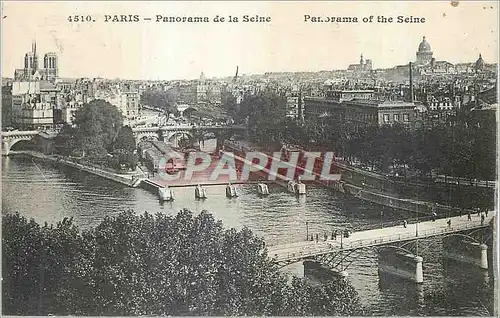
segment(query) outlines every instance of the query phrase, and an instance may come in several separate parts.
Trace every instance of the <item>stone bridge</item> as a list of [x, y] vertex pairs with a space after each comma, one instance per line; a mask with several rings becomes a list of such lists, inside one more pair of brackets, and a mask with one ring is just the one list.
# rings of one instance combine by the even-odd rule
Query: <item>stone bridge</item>
[[[222, 134], [233, 134], [236, 132], [246, 130], [245, 126], [236, 125], [230, 126], [195, 126], [184, 125], [180, 126], [147, 127], [137, 127], [132, 129], [136, 138], [136, 142], [143, 140], [156, 140], [172, 142], [181, 138], [188, 138], [186, 139], [199, 138], [210, 133], [220, 136]], [[41, 131], [35, 130], [31, 131], [17, 131], [1, 132], [2, 140], [2, 155], [8, 155], [12, 147], [17, 143], [21, 141], [31, 141], [35, 136], [40, 135]]]
[[40, 131], [35, 130], [33, 131], [19, 131], [1, 132], [2, 140], [2, 155], [8, 155], [12, 147], [13, 146], [17, 143], [21, 141], [31, 141], [35, 136], [39, 135]]
[[238, 125], [228, 126], [198, 126], [180, 125], [178, 126], [148, 127], [137, 127], [132, 129], [136, 138], [136, 142], [140, 142], [142, 140], [158, 140], [168, 142], [174, 142], [181, 138], [185, 138], [189, 139], [205, 137], [207, 134], [212, 133], [219, 137], [222, 133], [227, 134], [233, 134], [239, 131], [244, 131], [247, 127]]

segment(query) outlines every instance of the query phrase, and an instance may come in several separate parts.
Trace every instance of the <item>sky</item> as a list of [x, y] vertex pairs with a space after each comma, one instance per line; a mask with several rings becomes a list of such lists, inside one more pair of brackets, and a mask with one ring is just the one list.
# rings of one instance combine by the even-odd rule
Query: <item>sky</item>
[[[425, 35], [437, 60], [446, 60], [453, 63], [476, 61], [480, 52], [487, 63], [496, 63], [498, 58], [498, 3], [494, 1], [432, 1], [392, 2], [301, 1], [275, 2], [268, 1], [150, 2], [92, 2], [70, 1], [47, 2], [2, 1], [2, 77], [13, 77], [15, 68], [22, 68], [25, 53], [31, 50], [32, 39], [36, 39], [39, 59], [47, 52], [57, 52], [60, 77], [94, 77], [157, 80], [186, 79], [198, 78], [202, 70], [207, 78], [233, 76], [238, 65], [240, 74], [257, 74], [266, 72], [346, 69], [349, 64], [358, 63], [361, 54], [372, 60], [374, 68], [386, 68], [414, 61], [416, 50]], [[217, 15], [226, 17], [226, 22], [195, 23], [175, 23], [155, 22], [156, 16], [208, 16], [211, 21]], [[426, 23], [363, 23], [361, 18], [381, 15], [392, 17], [403, 16], [424, 17]], [[323, 17], [358, 17], [358, 23], [313, 23], [304, 21], [304, 15]], [[138, 14], [140, 22], [104, 22], [105, 15]], [[270, 17], [270, 23], [241, 22], [243, 15]], [[97, 22], [76, 23], [68, 21], [68, 16], [89, 15]], [[240, 22], [227, 22], [228, 16], [239, 16]], [[144, 21], [143, 17], [151, 17], [152, 21]]]

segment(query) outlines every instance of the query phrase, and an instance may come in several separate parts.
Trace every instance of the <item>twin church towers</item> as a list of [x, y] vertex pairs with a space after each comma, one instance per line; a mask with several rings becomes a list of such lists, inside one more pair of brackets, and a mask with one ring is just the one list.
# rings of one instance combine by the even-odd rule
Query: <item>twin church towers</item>
[[58, 68], [57, 63], [58, 61], [56, 53], [49, 52], [44, 55], [43, 62], [43, 68], [39, 68], [39, 61], [37, 53], [36, 41], [32, 41], [32, 48], [31, 52], [26, 53], [24, 59], [24, 69], [16, 69], [15, 72], [14, 77], [16, 81], [26, 81], [43, 80], [47, 81], [54, 82], [58, 75]]

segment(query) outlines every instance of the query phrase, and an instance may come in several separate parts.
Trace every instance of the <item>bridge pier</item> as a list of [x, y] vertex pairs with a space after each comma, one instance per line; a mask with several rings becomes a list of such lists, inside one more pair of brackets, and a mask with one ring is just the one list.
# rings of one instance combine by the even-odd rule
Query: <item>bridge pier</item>
[[328, 267], [324, 265], [320, 262], [312, 259], [308, 259], [303, 261], [304, 271], [304, 277], [311, 279], [316, 279], [321, 281], [330, 280], [341, 278], [345, 278], [347, 276], [347, 272], [343, 270], [333, 269]]
[[380, 279], [384, 279], [384, 276], [394, 276], [412, 281], [416, 283], [423, 283], [423, 267], [422, 269], [423, 257], [418, 256], [395, 249], [388, 248], [379, 250], [379, 257], [378, 261], [379, 269], [378, 268]]
[[444, 237], [442, 241], [443, 243], [443, 257], [457, 261], [462, 262], [469, 264], [475, 265], [482, 269], [488, 269], [488, 252], [487, 254], [488, 247], [486, 244], [482, 244], [477, 242], [472, 242], [458, 236], [451, 236], [449, 237]]

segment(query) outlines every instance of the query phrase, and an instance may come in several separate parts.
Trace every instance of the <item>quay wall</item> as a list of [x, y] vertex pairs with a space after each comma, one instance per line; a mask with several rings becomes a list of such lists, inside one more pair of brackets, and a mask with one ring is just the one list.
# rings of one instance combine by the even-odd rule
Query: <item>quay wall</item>
[[[414, 180], [403, 181], [378, 173], [367, 171], [338, 162], [336, 164], [342, 174], [342, 180], [347, 183], [377, 192], [386, 192], [396, 197], [407, 198], [419, 197], [422, 201], [430, 201], [448, 205], [450, 201], [453, 206], [468, 208], [474, 202], [478, 202], [483, 208], [494, 208], [494, 187], [477, 186], [478, 182], [462, 181], [444, 183], [439, 178], [438, 181], [428, 180], [422, 180], [418, 182]], [[489, 185], [492, 182], [482, 182]]]
[[135, 180], [141, 179], [133, 175], [127, 176], [114, 173], [113, 172], [91, 166], [81, 164], [67, 159], [60, 156], [48, 155], [43, 154], [38, 152], [28, 151], [10, 152], [13, 154], [25, 155], [42, 160], [49, 161], [58, 164], [77, 169], [115, 182], [131, 187], [137, 186], [138, 182]]
[[[470, 203], [475, 202], [493, 189], [469, 186], [462, 189], [457, 185], [436, 184], [428, 182], [421, 184], [406, 183], [401, 181], [394, 180], [388, 176], [352, 167], [340, 162], [334, 161], [336, 171], [341, 174], [340, 182], [336, 180], [321, 181], [317, 179], [313, 182], [347, 194], [353, 195], [361, 200], [393, 208], [430, 215], [435, 211], [440, 217], [448, 215], [451, 211], [454, 215], [461, 213], [459, 207], [464, 207], [463, 214], [470, 210]], [[244, 157], [245, 153], [254, 150], [247, 147], [240, 143], [226, 141], [224, 146], [235, 151], [235, 156]], [[450, 206], [450, 201], [445, 199], [451, 196], [452, 191], [454, 196], [455, 207]], [[314, 171], [309, 171], [303, 170], [318, 176]], [[462, 202], [455, 202], [456, 200], [467, 202], [468, 206]], [[410, 199], [415, 197], [420, 198], [419, 200]], [[441, 204], [433, 204], [433, 202], [438, 202]], [[264, 155], [269, 156], [268, 154], [261, 152]], [[260, 174], [267, 172], [264, 170]]]

